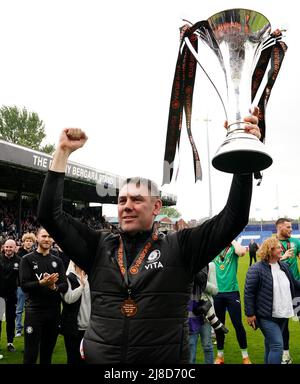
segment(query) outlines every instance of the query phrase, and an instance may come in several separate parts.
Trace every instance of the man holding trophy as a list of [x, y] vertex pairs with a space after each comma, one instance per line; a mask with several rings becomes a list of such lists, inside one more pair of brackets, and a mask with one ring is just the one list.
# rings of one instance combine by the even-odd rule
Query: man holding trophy
[[[165, 152], [164, 174], [163, 183], [169, 183], [172, 178], [175, 154], [179, 146], [184, 110], [187, 131], [193, 153], [195, 181], [202, 179], [202, 174], [199, 155], [192, 135], [191, 122], [193, 94], [197, 67], [200, 66], [215, 89], [220, 99], [225, 113], [227, 133], [226, 138], [213, 158], [212, 163], [215, 168], [224, 172], [240, 175], [254, 173], [254, 177], [258, 179], [262, 178], [260, 171], [269, 167], [272, 163], [272, 158], [263, 144], [265, 137], [265, 112], [272, 88], [279, 72], [287, 47], [281, 40], [282, 36], [280, 29], [270, 34], [271, 27], [267, 18], [259, 12], [247, 9], [229, 9], [215, 14], [206, 20], [201, 21], [194, 24], [186, 24], [181, 29], [181, 42], [176, 67], [171, 98]], [[261, 136], [256, 136], [242, 119], [246, 114], [255, 99], [259, 107], [254, 109], [254, 115], [258, 116]], [[245, 331], [240, 317], [239, 321], [244, 337], [240, 337], [244, 349], [247, 344]], [[203, 65], [203, 56], [208, 56], [211, 60], [207, 66]], [[200, 48], [201, 42], [206, 48], [205, 54]], [[219, 360], [224, 363], [223, 356]], [[230, 241], [234, 240], [233, 236]]]
[[[38, 219], [67, 254], [71, 255], [73, 261], [89, 275], [91, 295], [91, 319], [83, 341], [83, 350], [87, 363], [112, 364], [120, 363], [137, 364], [166, 364], [189, 363], [189, 346], [188, 303], [195, 274], [211, 261], [230, 242], [242, 231], [248, 221], [252, 189], [252, 170], [244, 171], [234, 175], [228, 199], [224, 209], [217, 215], [199, 226], [164, 235], [156, 232], [153, 226], [155, 216], [159, 214], [162, 203], [157, 185], [150, 180], [139, 178], [128, 178], [118, 189], [118, 213], [120, 228], [119, 233], [99, 232], [78, 221], [62, 210], [64, 175], [68, 159], [71, 153], [84, 145], [87, 139], [85, 132], [75, 128], [67, 128], [62, 131], [50, 169], [45, 180], [39, 203]], [[239, 123], [248, 136], [257, 140], [262, 137], [258, 124], [259, 110], [256, 108], [251, 116], [246, 113]], [[176, 92], [177, 100], [173, 100], [173, 107], [181, 105], [183, 89], [180, 85]], [[179, 133], [172, 131], [170, 135], [173, 143]]]

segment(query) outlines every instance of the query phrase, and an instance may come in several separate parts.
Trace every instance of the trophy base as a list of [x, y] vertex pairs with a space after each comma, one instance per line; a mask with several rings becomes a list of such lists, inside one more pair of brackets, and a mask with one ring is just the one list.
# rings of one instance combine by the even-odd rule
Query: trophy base
[[267, 152], [264, 144], [255, 136], [247, 133], [234, 133], [229, 135], [222, 145], [218, 149], [216, 154], [212, 160], [212, 165], [217, 169], [223, 172], [236, 174], [257, 172], [267, 168], [271, 165], [273, 161], [271, 157]]

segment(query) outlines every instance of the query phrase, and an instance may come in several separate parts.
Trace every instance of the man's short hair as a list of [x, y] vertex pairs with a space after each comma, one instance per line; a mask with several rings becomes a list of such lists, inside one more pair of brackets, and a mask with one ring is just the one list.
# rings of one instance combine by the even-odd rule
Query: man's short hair
[[292, 220], [288, 218], [279, 218], [276, 222], [275, 224], [276, 228], [279, 224], [283, 224], [285, 222], [292, 222]]
[[48, 232], [43, 226], [39, 226], [36, 231], [36, 237], [41, 231], [42, 230], [46, 230]]
[[122, 184], [120, 188], [120, 190], [125, 186], [131, 184], [135, 184], [138, 189], [141, 186], [146, 186], [150, 197], [155, 197], [160, 198], [160, 192], [158, 186], [155, 182], [151, 180], [146, 178], [136, 177], [130, 177], [132, 178], [127, 178]]

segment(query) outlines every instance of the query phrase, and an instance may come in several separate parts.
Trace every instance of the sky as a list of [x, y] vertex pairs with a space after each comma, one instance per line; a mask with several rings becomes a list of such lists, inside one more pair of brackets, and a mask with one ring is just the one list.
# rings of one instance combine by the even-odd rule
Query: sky
[[[194, 22], [206, 19], [215, 13], [229, 8], [248, 8], [262, 13], [269, 19], [272, 29], [286, 29], [284, 40], [289, 48], [270, 98], [266, 114], [266, 144], [273, 157], [273, 165], [263, 172], [263, 184], [254, 187], [250, 217], [258, 219], [275, 219], [279, 216], [300, 217], [299, 148], [299, 127], [298, 110], [300, 105], [298, 67], [299, 69], [298, 14], [295, 0], [287, 0], [283, 3], [258, 0], [212, 0], [205, 2], [190, 0], [112, 0], [108, 1], [92, 0], [5, 0], [0, 2], [1, 69], [0, 74], [0, 105], [16, 105], [37, 113], [44, 122], [48, 142], [57, 143], [61, 130], [66, 127], [81, 127], [87, 134], [89, 139], [85, 147], [72, 154], [71, 160], [126, 177], [135, 176], [144, 176], [152, 179], [161, 185], [165, 144], [171, 89], [179, 46], [179, 29], [183, 24], [182, 18]], [[179, 156], [180, 164], [177, 180], [161, 188], [163, 192], [177, 194], [177, 208], [185, 220], [205, 218], [209, 215], [209, 193], [208, 172], [210, 167], [211, 181], [212, 211], [215, 215], [225, 206], [232, 177], [209, 166], [206, 131], [209, 131], [209, 154], [211, 158], [225, 138], [223, 124], [225, 119], [220, 102], [207, 79], [199, 71], [193, 106], [192, 128], [201, 159], [203, 171], [203, 181], [194, 183], [192, 154], [186, 133], [183, 129]], [[109, 216], [116, 216], [116, 206], [103, 206], [103, 213]]]

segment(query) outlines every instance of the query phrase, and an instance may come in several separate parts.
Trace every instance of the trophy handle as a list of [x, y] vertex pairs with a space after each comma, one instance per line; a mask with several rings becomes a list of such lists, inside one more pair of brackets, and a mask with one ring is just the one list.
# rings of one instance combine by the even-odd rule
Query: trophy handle
[[217, 88], [212, 80], [200, 62], [197, 56], [199, 55], [197, 53], [190, 41], [188, 37], [185, 37], [184, 40], [187, 46], [195, 58], [202, 70], [205, 74], [212, 85], [217, 93], [218, 96], [222, 104], [224, 111], [226, 120], [228, 120], [228, 117], [224, 102]]

